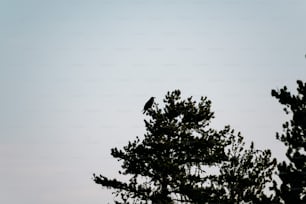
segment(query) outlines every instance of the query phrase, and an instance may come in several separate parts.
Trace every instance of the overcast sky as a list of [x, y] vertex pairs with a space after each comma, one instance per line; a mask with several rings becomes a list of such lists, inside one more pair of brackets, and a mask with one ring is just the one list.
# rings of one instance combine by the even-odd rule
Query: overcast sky
[[94, 204], [112, 202], [111, 191], [102, 189], [92, 181], [92, 173], [101, 173], [107, 176], [116, 177], [119, 163], [110, 156], [110, 148], [125, 145], [128, 141], [144, 134], [144, 117], [141, 111], [145, 102], [152, 96], [156, 96], [156, 102], [162, 105], [162, 100], [167, 91], [181, 89], [183, 97], [193, 96], [197, 99], [206, 95], [212, 102], [212, 107], [216, 117], [212, 125], [218, 129], [229, 123], [236, 131], [241, 131], [247, 141], [254, 141], [257, 148], [270, 148], [274, 156], [280, 159], [284, 158], [284, 150], [281, 143], [275, 139], [275, 132], [281, 131], [281, 125], [286, 119], [280, 104], [270, 96], [271, 89], [280, 88], [285, 84], [295, 93], [297, 79], [306, 80], [306, 1], [302, 0], [210, 0], [108, 0], [86, 1], [54, 0], [50, 1], [36, 0], [0, 0], [0, 89], [1, 93], [0, 112], [0, 203], [19, 204], [34, 204], [38, 203], [51, 204]]

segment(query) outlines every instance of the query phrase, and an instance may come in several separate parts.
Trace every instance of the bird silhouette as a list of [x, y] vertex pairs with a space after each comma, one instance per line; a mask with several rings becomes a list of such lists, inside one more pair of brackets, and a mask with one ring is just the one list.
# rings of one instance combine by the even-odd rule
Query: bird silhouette
[[149, 109], [151, 108], [154, 102], [154, 98], [156, 97], [151, 97], [146, 103], [144, 107], [143, 112], [144, 113]]

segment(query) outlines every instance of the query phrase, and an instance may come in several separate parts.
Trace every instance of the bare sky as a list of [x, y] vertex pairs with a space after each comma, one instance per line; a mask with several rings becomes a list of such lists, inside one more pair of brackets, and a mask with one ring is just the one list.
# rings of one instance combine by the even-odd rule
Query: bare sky
[[197, 99], [201, 96], [206, 96], [211, 99], [216, 118], [212, 125], [218, 129], [229, 123], [236, 131], [241, 131], [247, 141], [255, 141], [256, 148], [270, 148], [275, 157], [282, 159], [284, 155], [281, 143], [275, 139], [275, 131], [281, 131], [281, 125], [286, 118], [279, 103], [269, 95], [272, 88], [280, 88], [286, 84], [294, 93], [297, 79], [306, 80], [306, 0], [255, 0], [251, 1], [239, 0], [218, 0], [214, 1], [202, 0], [99, 0], [95, 1], [67, 0], [44, 1], [40, 0], [0, 0], [0, 89], [1, 93], [0, 112], [0, 203], [46, 204], [87, 203], [94, 204], [112, 202], [112, 196], [108, 190], [103, 190], [91, 180], [92, 173], [102, 173], [108, 176], [116, 176], [119, 164], [110, 157], [110, 148], [125, 145], [128, 141], [144, 134], [144, 117], [141, 112], [144, 103], [153, 95], [161, 106], [165, 92], [180, 89], [184, 97], [193, 96]]

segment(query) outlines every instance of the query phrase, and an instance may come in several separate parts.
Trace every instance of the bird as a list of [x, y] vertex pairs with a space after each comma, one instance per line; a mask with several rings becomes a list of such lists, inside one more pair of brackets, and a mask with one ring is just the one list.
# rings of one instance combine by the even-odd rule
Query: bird
[[156, 97], [152, 97], [145, 103], [143, 111], [144, 114], [147, 110], [151, 108], [154, 102], [154, 98]]

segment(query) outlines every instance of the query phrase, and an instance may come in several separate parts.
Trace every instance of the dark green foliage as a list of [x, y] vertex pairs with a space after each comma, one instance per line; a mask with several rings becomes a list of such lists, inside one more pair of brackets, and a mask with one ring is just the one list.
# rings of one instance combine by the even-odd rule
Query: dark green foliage
[[271, 159], [270, 151], [259, 152], [252, 147], [247, 151], [244, 147], [243, 139], [239, 133], [236, 137], [233, 130], [228, 126], [219, 131], [208, 127], [214, 115], [211, 109], [211, 102], [205, 97], [201, 97], [200, 102], [195, 102], [191, 97], [182, 101], [179, 90], [167, 93], [164, 100], [164, 106], [161, 110], [156, 102], [146, 113], [148, 119], [144, 121], [147, 131], [142, 140], [138, 137], [122, 149], [112, 148], [111, 155], [121, 161], [123, 171], [118, 173], [130, 176], [129, 182], [125, 183], [114, 179], [94, 175], [94, 181], [102, 186], [115, 189], [117, 198], [121, 198], [121, 203], [202, 203], [237, 203], [241, 201], [253, 201], [257, 203], [264, 200], [270, 201], [263, 193], [263, 189], [270, 180], [275, 161]]
[[278, 165], [279, 175], [282, 181], [280, 192], [279, 192], [283, 200], [287, 203], [306, 203], [306, 134], [306, 84], [299, 80], [297, 82], [298, 86], [296, 95], [291, 94], [288, 90], [286, 86], [278, 91], [272, 89], [272, 96], [278, 99], [281, 104], [285, 105], [284, 111], [292, 116], [291, 120], [284, 123], [283, 126], [283, 133], [281, 134], [277, 133], [276, 137], [286, 145], [288, 149], [286, 154], [291, 163], [287, 164], [284, 162]]

